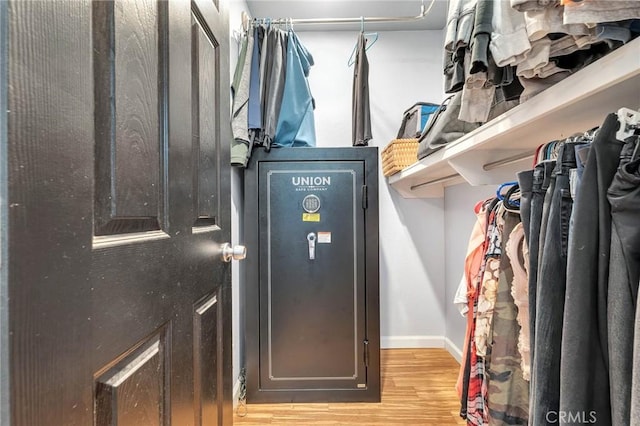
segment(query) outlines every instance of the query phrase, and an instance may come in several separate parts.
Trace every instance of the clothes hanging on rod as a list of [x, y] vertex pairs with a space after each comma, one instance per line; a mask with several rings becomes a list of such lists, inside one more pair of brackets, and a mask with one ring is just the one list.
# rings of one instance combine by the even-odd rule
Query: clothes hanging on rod
[[[496, 197], [485, 201], [476, 206], [477, 221], [473, 230], [465, 263], [465, 277], [457, 294], [467, 295], [467, 333], [457, 389], [461, 398], [461, 416], [470, 425], [487, 425], [490, 420], [495, 424], [526, 424], [529, 394], [520, 355], [513, 351], [519, 328], [512, 291], [512, 284], [515, 280], [514, 271], [520, 271], [524, 266], [512, 264], [512, 259], [523, 259], [513, 253], [505, 253], [509, 243], [506, 237], [517, 234], [519, 223], [518, 207], [516, 202], [518, 189], [516, 184], [504, 196], [502, 201]], [[519, 273], [518, 286], [527, 287]]]
[[290, 30], [288, 35], [285, 84], [274, 144], [276, 146], [309, 146], [315, 143], [314, 102], [307, 79], [311, 67], [314, 63], [311, 55], [302, 44], [295, 33]]
[[[499, 197], [482, 202], [488, 220], [476, 222], [470, 241], [461, 287], [456, 294], [456, 305], [466, 295], [467, 332], [458, 388], [461, 398], [461, 415], [469, 425], [494, 424], [575, 425], [575, 415], [569, 419], [556, 413], [579, 413], [581, 422], [609, 425], [637, 425], [640, 393], [640, 302], [638, 288], [640, 284], [640, 154], [639, 115], [622, 110], [608, 116], [600, 128], [540, 146], [533, 170], [518, 172], [518, 184]], [[497, 289], [494, 294], [493, 269], [487, 266], [495, 241], [500, 241], [502, 252]], [[507, 219], [512, 212], [518, 212], [515, 225], [509, 224]], [[481, 247], [477, 241], [481, 234], [487, 235]], [[509, 283], [510, 299], [505, 293], [504, 283]], [[496, 215], [505, 221], [495, 228]], [[490, 310], [494, 318], [489, 322], [486, 315]], [[497, 238], [489, 236], [501, 229]]]
[[[618, 347], [618, 338], [633, 321], [633, 317], [627, 319], [627, 324], [617, 324], [620, 328], [609, 335], [609, 325], [619, 322], [609, 303], [611, 297], [629, 297], [623, 294], [612, 294], [616, 286], [610, 286], [610, 261], [623, 261], [614, 266], [626, 271], [624, 259], [611, 258], [612, 230], [612, 209], [607, 194], [621, 161], [620, 156], [624, 143], [614, 136], [619, 124], [615, 114], [610, 114], [602, 125], [590, 147], [578, 194], [573, 226], [574, 232], [568, 249], [569, 255], [566, 293], [565, 318], [562, 337], [560, 406], [569, 409], [580, 409], [595, 410], [603, 424], [629, 424], [630, 390], [624, 381], [618, 381], [619, 367], [627, 371], [627, 378], [631, 376], [630, 365], [623, 366], [612, 358], [610, 350], [624, 350], [626, 346]], [[591, 376], [588, 381], [579, 376], [586, 372]], [[572, 344], [581, 345], [580, 355]], [[609, 394], [611, 398], [603, 398], [602, 393]], [[635, 277], [636, 292], [639, 277]]]
[[231, 157], [243, 158], [246, 157], [246, 147], [249, 143], [249, 131], [247, 125], [249, 114], [250, 104], [249, 106], [252, 60], [252, 56], [254, 49], [254, 38], [253, 34], [248, 34], [242, 38], [239, 56], [232, 83], [232, 94], [233, 98], [232, 107], [232, 130], [236, 143], [232, 144], [231, 151]]
[[[262, 111], [260, 74], [261, 54], [261, 48], [263, 43], [265, 31], [263, 27], [256, 27], [249, 32], [253, 33], [254, 41], [251, 61], [249, 102], [248, 121], [247, 125], [249, 132], [249, 143], [246, 151], [251, 152], [254, 142], [262, 128]], [[238, 161], [242, 162], [243, 167], [245, 165], [248, 158], [247, 152], [238, 155]]]
[[274, 25], [255, 25], [243, 34], [239, 58], [232, 87], [233, 99], [232, 127], [234, 138], [231, 149], [231, 164], [235, 166], [246, 167], [254, 147], [261, 146], [268, 150], [272, 147], [293, 146], [315, 146], [314, 103], [307, 80], [310, 68], [313, 64], [313, 57], [303, 45], [290, 27], [286, 31]]
[[[377, 42], [379, 35], [376, 31], [375, 33], [363, 33], [367, 41], [365, 51], [367, 51]], [[351, 54], [347, 63], [349, 67], [355, 64], [356, 53], [358, 52], [359, 43], [359, 39], [355, 44]], [[372, 37], [370, 39], [366, 37]]]
[[[631, 426], [638, 426], [640, 423], [640, 368], [635, 367], [633, 373], [632, 379], [631, 402]], [[637, 308], [640, 306], [640, 293], [636, 305], [636, 312], [634, 334], [633, 365], [636, 366], [640, 365], [640, 309]]]
[[369, 65], [366, 53], [366, 47], [367, 41], [363, 31], [359, 35], [354, 67], [354, 71], [352, 93], [352, 142], [353, 146], [367, 146], [372, 137], [369, 97], [369, 85], [368, 81]]
[[262, 139], [261, 143], [267, 151], [270, 149], [275, 135], [284, 93], [288, 38], [286, 32], [278, 28], [270, 27], [267, 30], [267, 40], [264, 44], [261, 58], [266, 58], [264, 68], [262, 94], [263, 116]]

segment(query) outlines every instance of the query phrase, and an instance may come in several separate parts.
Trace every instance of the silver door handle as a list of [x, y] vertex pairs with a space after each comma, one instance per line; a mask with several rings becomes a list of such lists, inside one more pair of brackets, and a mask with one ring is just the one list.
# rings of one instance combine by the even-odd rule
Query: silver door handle
[[221, 246], [222, 261], [227, 262], [231, 262], [231, 260], [242, 260], [246, 258], [246, 247], [242, 245], [231, 246], [231, 243], [223, 243]]
[[316, 234], [312, 232], [307, 235], [307, 236], [309, 251], [309, 259], [311, 260], [315, 260], [315, 250]]

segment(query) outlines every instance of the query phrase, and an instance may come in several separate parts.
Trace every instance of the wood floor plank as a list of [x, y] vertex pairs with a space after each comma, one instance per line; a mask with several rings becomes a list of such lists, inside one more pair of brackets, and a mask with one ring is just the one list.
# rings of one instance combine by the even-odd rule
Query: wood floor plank
[[246, 417], [235, 416], [233, 423], [243, 425], [288, 425], [305, 426], [330, 425], [339, 426], [384, 425], [389, 426], [398, 425], [431, 426], [465, 425], [458, 415], [459, 403], [454, 387], [457, 377], [459, 365], [449, 353], [442, 349], [386, 349], [381, 352], [382, 403], [260, 404], [248, 404]]

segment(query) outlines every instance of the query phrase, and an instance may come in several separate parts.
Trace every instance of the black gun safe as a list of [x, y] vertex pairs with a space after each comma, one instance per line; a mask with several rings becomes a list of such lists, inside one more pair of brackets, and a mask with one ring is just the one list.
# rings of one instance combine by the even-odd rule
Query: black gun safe
[[354, 147], [350, 148], [282, 148], [269, 151], [255, 150], [245, 174], [245, 240], [247, 244], [245, 302], [245, 341], [248, 402], [380, 402], [379, 274], [378, 155], [376, 147]]

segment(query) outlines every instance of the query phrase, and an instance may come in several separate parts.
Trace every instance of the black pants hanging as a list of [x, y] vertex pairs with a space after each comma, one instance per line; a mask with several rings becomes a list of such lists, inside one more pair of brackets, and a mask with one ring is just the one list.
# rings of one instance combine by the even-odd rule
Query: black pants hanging
[[550, 183], [553, 170], [555, 166], [555, 162], [551, 161], [545, 161], [535, 166], [533, 173], [532, 192], [531, 199], [529, 233], [529, 308], [530, 336], [530, 354], [531, 364], [534, 360], [536, 304], [536, 294], [538, 262], [539, 245], [543, 211], [544, 198]]
[[537, 280], [535, 336], [535, 358], [533, 362], [531, 374], [531, 393], [530, 424], [538, 426], [557, 424], [557, 413], [559, 409], [560, 389], [560, 359], [566, 278], [567, 250], [569, 235], [569, 226], [573, 204], [570, 188], [570, 170], [576, 168], [575, 151], [575, 144], [566, 143], [561, 146], [554, 173], [553, 186], [548, 187], [548, 212], [545, 233], [539, 237], [544, 239], [544, 250], [541, 254]]
[[575, 207], [574, 228], [568, 252], [567, 280], [562, 345], [560, 396], [560, 411], [594, 414], [598, 425], [611, 425], [611, 407], [609, 397], [607, 326], [607, 301], [611, 236], [611, 212], [607, 193], [617, 169], [623, 142], [617, 141], [615, 135], [618, 125], [617, 115], [611, 113], [605, 120], [592, 144], [579, 189]]
[[631, 387], [632, 383], [634, 324], [640, 272], [640, 174], [638, 168], [640, 160], [631, 161], [638, 142], [635, 138], [630, 138], [622, 150], [619, 168], [608, 191], [608, 199], [611, 206], [612, 224], [610, 261], [608, 287], [608, 332], [609, 354], [609, 373], [611, 389], [612, 419], [614, 425], [630, 425]]

